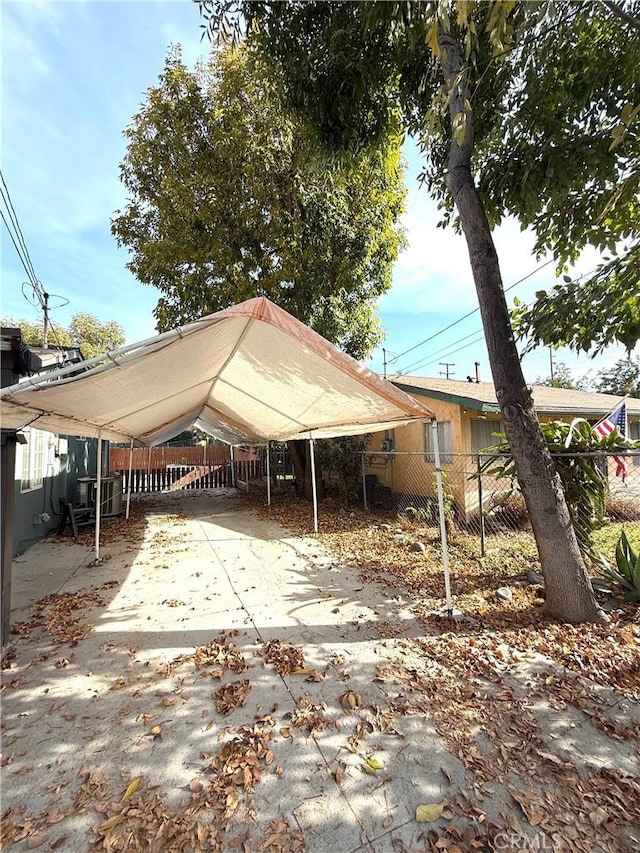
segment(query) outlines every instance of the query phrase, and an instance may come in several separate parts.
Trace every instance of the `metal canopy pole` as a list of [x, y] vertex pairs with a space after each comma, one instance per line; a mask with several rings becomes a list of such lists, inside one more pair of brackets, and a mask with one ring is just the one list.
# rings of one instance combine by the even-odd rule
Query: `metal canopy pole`
[[366, 473], [365, 456], [364, 451], [361, 455], [362, 482], [363, 494], [363, 507], [365, 511], [368, 511], [368, 506], [366, 484]]
[[309, 441], [310, 451], [310, 459], [312, 482], [313, 505], [314, 515], [314, 533], [318, 534], [318, 504], [317, 499], [316, 476], [315, 462], [314, 439], [310, 437]]
[[436, 474], [440, 526], [445, 582], [446, 608], [450, 617], [453, 612], [451, 597], [451, 593], [449, 567], [449, 557], [446, 528], [442, 471], [440, 464], [440, 458], [438, 436], [437, 421], [432, 419], [431, 424], [432, 448], [433, 446]]
[[102, 442], [101, 431], [98, 432], [97, 457], [97, 472], [96, 495], [95, 501], [96, 505], [95, 540], [95, 562], [98, 563], [100, 556], [100, 548], [99, 539], [100, 533], [101, 511], [102, 463]]
[[230, 452], [231, 480], [231, 486], [235, 488], [236, 484], [235, 471], [234, 450], [234, 446], [230, 444]]
[[132, 465], [133, 443], [133, 438], [131, 438], [130, 447], [129, 461], [128, 476], [126, 510], [125, 517], [128, 521], [130, 514], [131, 483], [132, 477]]
[[267, 485], [267, 490], [268, 506], [271, 506], [271, 494], [270, 471], [270, 462], [269, 441], [267, 441], [266, 450], [266, 463]]

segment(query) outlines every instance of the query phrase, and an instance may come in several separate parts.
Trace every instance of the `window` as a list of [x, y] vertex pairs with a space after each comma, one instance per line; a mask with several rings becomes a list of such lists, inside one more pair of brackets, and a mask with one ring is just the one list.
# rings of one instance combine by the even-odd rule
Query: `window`
[[[452, 433], [450, 421], [438, 421], [437, 426], [438, 444], [440, 459], [440, 463], [452, 463]], [[431, 462], [435, 461], [435, 456], [432, 441], [432, 428], [431, 423], [425, 423], [425, 453], [427, 461]]]
[[504, 433], [504, 428], [502, 420], [493, 420], [477, 418], [471, 420], [471, 450], [473, 454], [478, 453], [488, 447], [497, 444], [498, 440], [493, 433]]
[[22, 459], [21, 492], [42, 488], [46, 461], [46, 453], [48, 445], [48, 433], [29, 428], [24, 430], [27, 440], [27, 444], [22, 446]]

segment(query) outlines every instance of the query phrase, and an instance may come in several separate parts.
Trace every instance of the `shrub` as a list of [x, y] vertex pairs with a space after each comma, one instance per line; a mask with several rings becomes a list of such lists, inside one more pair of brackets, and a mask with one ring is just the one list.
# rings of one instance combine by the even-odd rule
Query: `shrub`
[[625, 599], [632, 601], [640, 601], [640, 552], [636, 553], [623, 530], [616, 547], [615, 557], [617, 570], [602, 562], [599, 567], [599, 573], [605, 578], [613, 582], [625, 590]]

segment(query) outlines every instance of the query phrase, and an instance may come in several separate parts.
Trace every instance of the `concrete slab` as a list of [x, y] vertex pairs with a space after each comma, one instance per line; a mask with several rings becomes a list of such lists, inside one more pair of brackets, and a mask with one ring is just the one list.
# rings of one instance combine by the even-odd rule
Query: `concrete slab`
[[[312, 537], [298, 540], [273, 523], [252, 515], [229, 493], [173, 493], [140, 502], [141, 512], [131, 529], [122, 522], [107, 531], [102, 564], [92, 567], [92, 546], [44, 540], [15, 562], [13, 659], [2, 677], [2, 803], [5, 843], [16, 850], [234, 850], [244, 843], [249, 850], [372, 851], [379, 853], [424, 849], [427, 830], [445, 834], [447, 826], [470, 823], [454, 805], [478, 783], [464, 755], [443, 734], [440, 718], [424, 702], [406, 714], [398, 710], [413, 688], [408, 682], [378, 679], [379, 668], [401, 665], [428, 681], [440, 672], [419, 650], [423, 629], [407, 602], [336, 562]], [[603, 733], [593, 737], [587, 717], [536, 706], [546, 745], [563, 742], [563, 756], [580, 751], [581, 764], [633, 771], [634, 751], [618, 741], [614, 750]], [[510, 796], [503, 779], [482, 807], [497, 826]], [[451, 802], [452, 813], [426, 826], [415, 821], [418, 804]], [[536, 672], [527, 667], [504, 675], [514, 696], [524, 699]], [[278, 639], [283, 659], [265, 660], [265, 644]], [[283, 663], [300, 652], [304, 660], [301, 672], [287, 670]], [[139, 790], [122, 800], [130, 781], [141, 778]], [[98, 830], [108, 818], [118, 818], [112, 828]], [[280, 847], [270, 846], [270, 832], [280, 838]]]

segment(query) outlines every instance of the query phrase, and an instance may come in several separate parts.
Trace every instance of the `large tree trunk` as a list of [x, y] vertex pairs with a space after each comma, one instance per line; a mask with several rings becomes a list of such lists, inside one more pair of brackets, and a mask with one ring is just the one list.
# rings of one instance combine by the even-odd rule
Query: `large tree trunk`
[[[296, 481], [296, 491], [297, 495], [311, 501], [313, 497], [313, 491], [310, 460], [309, 440], [293, 440], [288, 442], [290, 458], [294, 468]], [[324, 488], [321, 467], [316, 453], [315, 463], [316, 477], [316, 492], [318, 500], [322, 500], [324, 496]]]
[[600, 621], [604, 618], [596, 603], [571, 522], [562, 486], [534, 412], [531, 394], [525, 382], [514, 338], [503, 288], [498, 259], [485, 211], [477, 191], [471, 169], [471, 158], [473, 147], [473, 117], [468, 101], [460, 47], [448, 34], [440, 33], [441, 63], [450, 96], [450, 119], [465, 115], [466, 122], [464, 138], [461, 145], [452, 137], [446, 183], [457, 209], [468, 247], [471, 266], [478, 297], [492, 373], [506, 434], [517, 469], [518, 482], [524, 496], [537, 544], [546, 590], [546, 612], [555, 618], [569, 622]]

